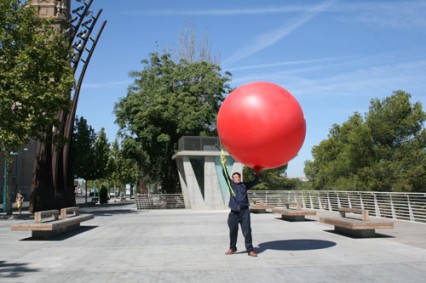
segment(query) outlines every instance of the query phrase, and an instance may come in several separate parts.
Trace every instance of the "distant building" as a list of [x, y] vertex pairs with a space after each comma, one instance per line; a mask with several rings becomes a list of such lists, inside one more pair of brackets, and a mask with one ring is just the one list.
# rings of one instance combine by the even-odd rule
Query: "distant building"
[[[32, 141], [22, 146], [17, 152], [12, 155], [13, 158], [12, 163], [9, 169], [10, 176], [9, 176], [7, 184], [13, 200], [14, 199], [18, 189], [21, 189], [25, 199], [28, 201], [31, 194], [31, 188], [33, 173], [34, 162], [36, 153], [36, 141]], [[0, 178], [1, 182], [0, 191], [0, 196], [3, 195], [3, 188], [5, 173], [4, 171], [5, 167], [4, 156], [0, 154]], [[0, 197], [0, 201], [2, 202], [3, 198]]]

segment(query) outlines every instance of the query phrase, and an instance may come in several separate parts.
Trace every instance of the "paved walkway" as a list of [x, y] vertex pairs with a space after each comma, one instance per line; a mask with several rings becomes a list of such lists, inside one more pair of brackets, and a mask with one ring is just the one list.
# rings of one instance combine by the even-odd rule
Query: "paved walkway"
[[256, 258], [248, 257], [244, 251], [243, 239], [240, 233], [238, 245], [241, 252], [230, 256], [223, 255], [228, 248], [227, 211], [161, 210], [137, 211], [135, 204], [119, 205], [111, 205], [81, 208], [85, 212], [95, 213], [95, 219], [83, 223], [80, 231], [47, 241], [32, 240], [29, 232], [10, 232], [10, 224], [21, 221], [33, 221], [33, 219], [0, 219], [0, 282], [121, 282], [286, 282], [423, 282], [426, 277], [426, 224], [397, 221], [394, 230], [378, 230], [379, 237], [371, 239], [356, 239], [333, 233], [331, 226], [317, 222], [315, 216], [304, 222], [287, 222], [272, 214], [252, 214], [253, 237], [255, 250], [260, 255]]

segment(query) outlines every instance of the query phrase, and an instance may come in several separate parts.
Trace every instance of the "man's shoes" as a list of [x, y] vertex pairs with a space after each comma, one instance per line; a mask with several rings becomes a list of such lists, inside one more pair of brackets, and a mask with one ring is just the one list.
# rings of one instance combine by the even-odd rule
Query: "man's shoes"
[[231, 249], [230, 249], [224, 254], [227, 255], [231, 255], [235, 253], [235, 251]]
[[248, 256], [255, 257], [257, 257], [257, 255], [254, 251], [250, 251], [249, 253], [248, 251]]

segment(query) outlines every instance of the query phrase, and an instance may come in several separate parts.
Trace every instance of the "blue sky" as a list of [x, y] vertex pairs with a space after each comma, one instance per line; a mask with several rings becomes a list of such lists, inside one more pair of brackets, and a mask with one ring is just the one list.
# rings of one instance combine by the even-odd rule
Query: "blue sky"
[[303, 169], [305, 160], [312, 159], [311, 150], [328, 136], [332, 124], [343, 124], [354, 112], [367, 113], [371, 98], [382, 99], [401, 89], [412, 94], [412, 103], [420, 101], [426, 111], [426, 1], [355, 1], [223, 0], [158, 0], [146, 1], [132, 0], [108, 1], [94, 0], [92, 11], [103, 9], [101, 20], [107, 20], [107, 24], [90, 63], [81, 92], [77, 114], [84, 117], [97, 132], [104, 127], [111, 143], [118, 129], [113, 112], [114, 104], [127, 95], [127, 88], [132, 82], [128, 72], [142, 69], [141, 60], [147, 59], [150, 53], [172, 48], [178, 44], [181, 31], [189, 26], [196, 28], [200, 42], [204, 36], [208, 36], [212, 53], [219, 57], [222, 70], [233, 73], [231, 84], [233, 88], [254, 81], [269, 81], [280, 85], [292, 93], [299, 102], [306, 118], [307, 132], [304, 144], [297, 157], [288, 164], [288, 177], [304, 177]]

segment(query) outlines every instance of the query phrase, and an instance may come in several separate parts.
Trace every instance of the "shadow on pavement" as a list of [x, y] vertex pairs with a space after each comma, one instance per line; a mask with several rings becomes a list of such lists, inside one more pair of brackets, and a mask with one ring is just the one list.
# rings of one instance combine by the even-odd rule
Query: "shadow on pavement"
[[306, 217], [304, 221], [291, 221], [284, 219], [281, 218], [283, 217], [277, 217], [274, 219], [286, 222], [295, 223], [311, 222], [317, 221], [318, 220], [307, 218]]
[[267, 250], [295, 251], [323, 249], [332, 247], [336, 245], [336, 243], [331, 241], [320, 240], [312, 239], [298, 239], [296, 240], [284, 240], [261, 243], [257, 246], [259, 247], [254, 249], [257, 253], [261, 253]]
[[98, 216], [110, 216], [124, 214], [138, 214], [138, 211], [130, 209], [110, 209], [112, 208], [107, 209], [103, 209], [99, 207], [100, 208], [91, 209], [90, 211], [88, 210], [84, 210], [84, 213], [89, 213], [95, 215], [95, 217]]
[[81, 226], [77, 229], [73, 230], [67, 232], [53, 237], [48, 239], [38, 239], [31, 237], [25, 238], [20, 241], [62, 241], [77, 235], [91, 230], [98, 227], [99, 226], [92, 226], [86, 225], [88, 226]]
[[363, 239], [380, 238], [395, 238], [394, 236], [382, 234], [376, 232], [374, 237], [364, 237], [352, 235], [347, 234], [339, 232], [337, 232], [334, 230], [323, 230], [326, 232], [331, 233], [345, 237], [346, 237], [354, 239]]
[[9, 263], [6, 261], [0, 261], [0, 278], [18, 278], [22, 276], [21, 273], [31, 272], [35, 272], [39, 271], [38, 269], [30, 268], [29, 268], [27, 263]]

